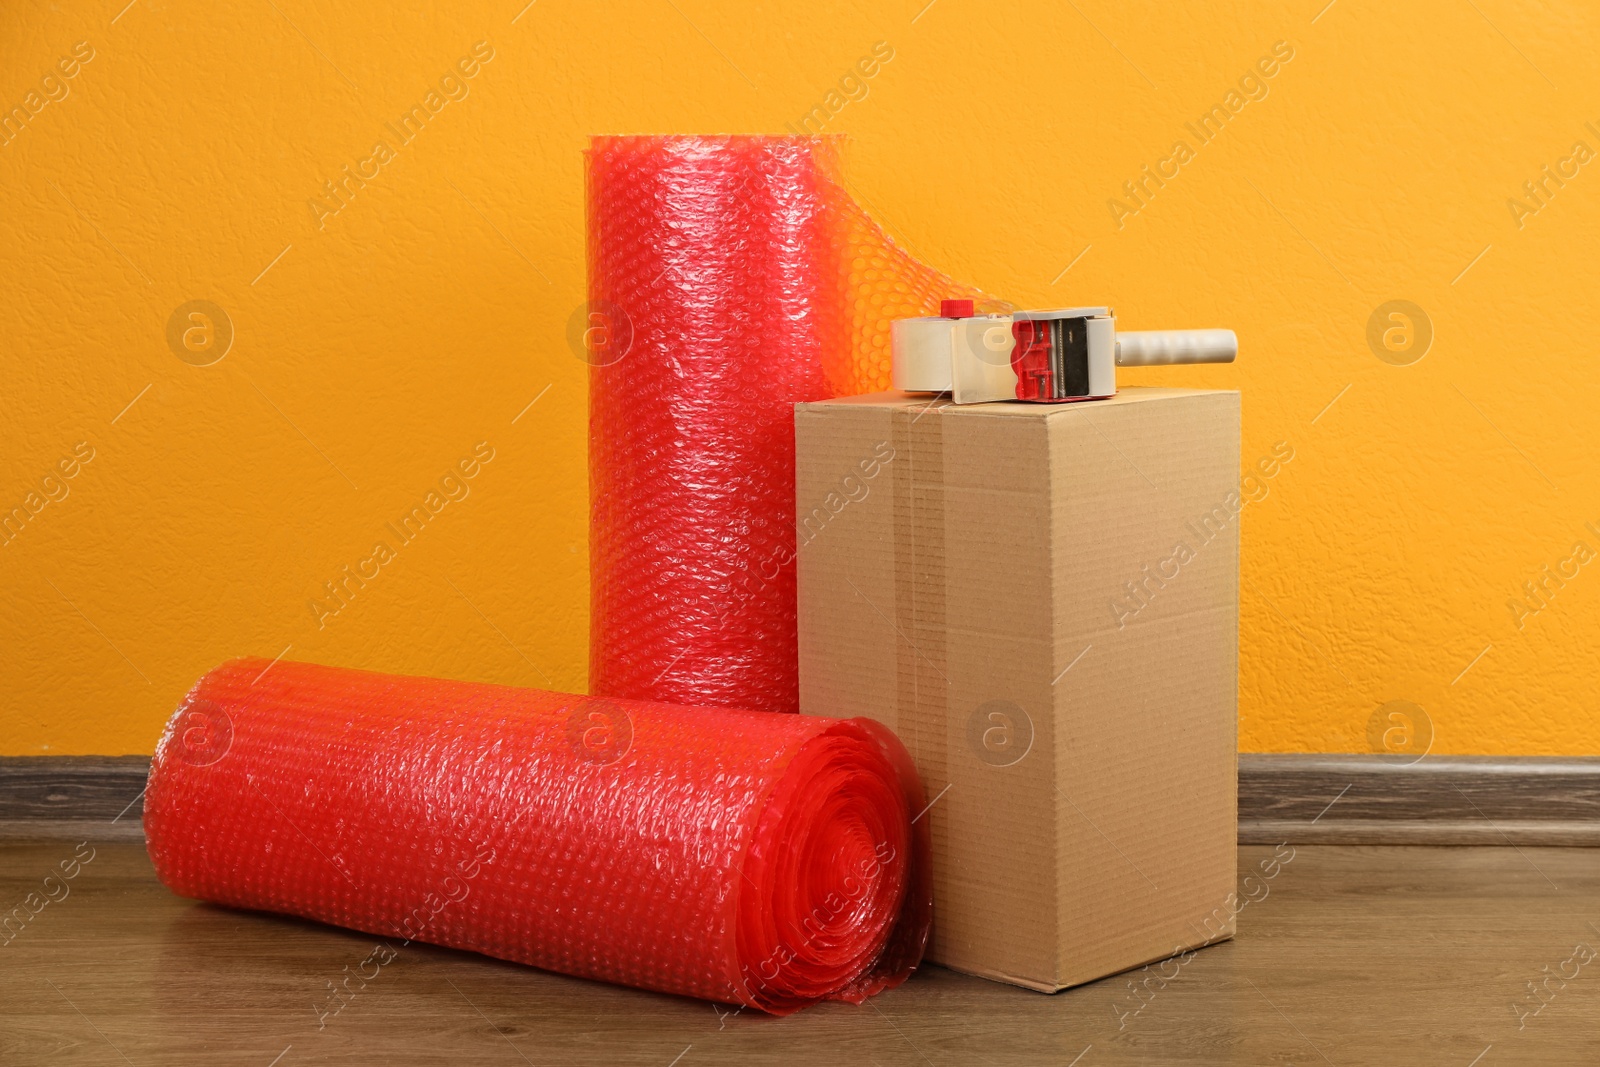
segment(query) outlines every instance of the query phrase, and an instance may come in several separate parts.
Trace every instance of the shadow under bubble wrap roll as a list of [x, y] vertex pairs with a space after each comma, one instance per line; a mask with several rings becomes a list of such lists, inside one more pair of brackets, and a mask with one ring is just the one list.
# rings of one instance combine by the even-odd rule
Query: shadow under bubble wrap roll
[[895, 318], [936, 314], [943, 298], [972, 298], [989, 311], [1009, 308], [916, 262], [893, 243], [844, 190], [837, 137], [596, 137], [587, 155], [588, 315], [598, 345], [590, 350], [591, 692], [607, 696], [776, 711], [798, 711], [793, 404], [889, 388], [889, 324]]
[[148, 848], [161, 881], [180, 895], [232, 906], [291, 914], [375, 934], [392, 948], [420, 940], [580, 976], [787, 1014], [820, 999], [860, 1000], [903, 981], [921, 960], [932, 911], [922, 790], [905, 750], [886, 728], [871, 722], [684, 707], [241, 658], [205, 674], [172, 716], [153, 759], [144, 808]]

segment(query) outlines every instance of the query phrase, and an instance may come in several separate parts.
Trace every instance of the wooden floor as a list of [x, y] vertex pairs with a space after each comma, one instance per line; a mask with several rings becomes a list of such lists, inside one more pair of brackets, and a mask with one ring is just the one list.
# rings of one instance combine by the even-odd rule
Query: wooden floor
[[[296, 1067], [301, 1064], [620, 1065], [659, 1067], [762, 1063], [852, 1065], [1068, 1064], [1439, 1064], [1453, 1067], [1600, 1063], [1600, 957], [1600, 849], [1301, 846], [1261, 898], [1240, 913], [1238, 940], [1204, 950], [1140, 1001], [1123, 975], [1050, 997], [927, 966], [902, 987], [858, 1007], [831, 1003], [779, 1020], [686, 999], [605, 986], [424, 945], [403, 950], [334, 1015], [330, 988], [369, 957], [375, 938], [299, 921], [222, 909], [175, 898], [157, 883], [140, 844], [99, 843], [58, 902], [50, 903], [0, 948], [0, 1064]], [[74, 842], [0, 843], [0, 909], [17, 905], [74, 851]], [[1273, 849], [1246, 845], [1240, 870], [1250, 870]]]

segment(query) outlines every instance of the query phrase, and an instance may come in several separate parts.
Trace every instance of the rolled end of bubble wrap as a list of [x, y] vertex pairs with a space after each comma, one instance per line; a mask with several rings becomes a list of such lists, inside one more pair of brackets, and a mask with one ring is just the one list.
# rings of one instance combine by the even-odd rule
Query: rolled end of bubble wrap
[[931, 922], [929, 852], [921, 786], [903, 745], [878, 723], [655, 704], [242, 658], [204, 675], [171, 718], [152, 763], [144, 814], [149, 851], [161, 881], [180, 895], [238, 907], [289, 914], [369, 932], [396, 951], [413, 940], [469, 950], [558, 972], [787, 1014], [822, 999], [860, 1000], [903, 981], [920, 962]]

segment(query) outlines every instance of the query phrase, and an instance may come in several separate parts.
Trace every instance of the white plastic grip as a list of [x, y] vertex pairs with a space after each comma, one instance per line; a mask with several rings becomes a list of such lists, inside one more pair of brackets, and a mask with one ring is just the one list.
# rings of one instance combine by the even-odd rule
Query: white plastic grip
[[1150, 331], [1117, 331], [1116, 336], [1116, 365], [1133, 366], [1234, 362], [1237, 354], [1237, 337], [1233, 330], [1226, 329], [1206, 329], [1200, 330]]

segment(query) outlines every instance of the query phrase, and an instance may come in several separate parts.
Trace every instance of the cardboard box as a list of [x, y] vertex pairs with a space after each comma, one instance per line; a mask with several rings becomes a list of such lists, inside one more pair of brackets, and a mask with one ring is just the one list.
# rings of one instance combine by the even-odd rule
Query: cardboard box
[[894, 727], [916, 759], [928, 793], [935, 868], [935, 928], [928, 958], [958, 970], [1045, 991], [1060, 990], [1232, 936], [1236, 911], [1237, 613], [1240, 410], [1237, 392], [1129, 387], [1108, 401], [1059, 405], [1004, 403], [959, 406], [894, 392], [799, 405], [796, 410], [800, 695], [803, 714], [871, 717]]

